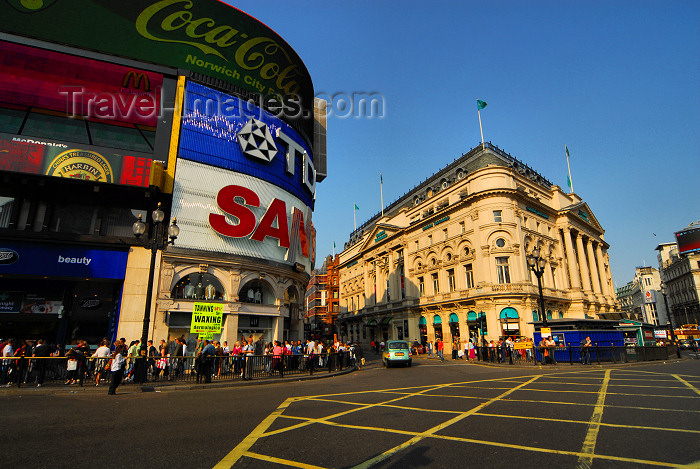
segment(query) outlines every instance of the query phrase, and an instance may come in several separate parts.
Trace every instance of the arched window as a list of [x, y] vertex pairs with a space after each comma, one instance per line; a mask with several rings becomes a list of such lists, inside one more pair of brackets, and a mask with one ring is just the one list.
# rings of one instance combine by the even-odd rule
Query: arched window
[[298, 294], [296, 288], [291, 286], [286, 289], [284, 296], [284, 315], [293, 318], [298, 318], [299, 312]]
[[268, 283], [259, 279], [255, 279], [246, 283], [239, 291], [239, 302], [262, 304], [275, 304], [276, 298], [272, 289]]
[[195, 273], [186, 276], [179, 280], [173, 288], [171, 292], [171, 298], [176, 299], [211, 300], [223, 300], [225, 296], [225, 292], [221, 283], [214, 275], [206, 273]]

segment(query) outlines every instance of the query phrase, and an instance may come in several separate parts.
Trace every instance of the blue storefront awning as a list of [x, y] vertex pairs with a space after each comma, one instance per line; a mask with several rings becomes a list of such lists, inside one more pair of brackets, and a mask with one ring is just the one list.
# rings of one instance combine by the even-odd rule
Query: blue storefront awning
[[519, 317], [517, 312], [514, 308], [510, 307], [507, 307], [502, 310], [500, 314], [500, 319], [518, 319]]
[[459, 319], [457, 314], [455, 313], [451, 313], [449, 317], [449, 322], [451, 323], [455, 323], [459, 322]]
[[442, 320], [440, 316], [439, 315], [435, 315], [433, 319], [433, 324], [441, 324], [442, 322]]

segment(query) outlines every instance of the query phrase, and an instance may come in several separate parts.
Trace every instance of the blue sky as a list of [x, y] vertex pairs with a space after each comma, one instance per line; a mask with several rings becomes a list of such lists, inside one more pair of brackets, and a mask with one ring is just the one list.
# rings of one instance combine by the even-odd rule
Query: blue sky
[[383, 173], [385, 206], [480, 142], [476, 102], [477, 97], [489, 103], [481, 113], [485, 138], [535, 169], [552, 182], [566, 188], [567, 167], [564, 146], [568, 144], [574, 189], [591, 209], [606, 231], [613, 277], [618, 288], [631, 280], [638, 265], [657, 266], [655, 245], [674, 241], [673, 233], [700, 218], [700, 1], [485, 1], [420, 2], [416, 1], [228, 1], [273, 29], [295, 49], [309, 69], [317, 95], [339, 96], [365, 93], [383, 97], [383, 117], [328, 117], [328, 178], [318, 185], [314, 222], [317, 232], [317, 259], [341, 250], [353, 228], [353, 205], [358, 204], [357, 226], [381, 210], [378, 173]]

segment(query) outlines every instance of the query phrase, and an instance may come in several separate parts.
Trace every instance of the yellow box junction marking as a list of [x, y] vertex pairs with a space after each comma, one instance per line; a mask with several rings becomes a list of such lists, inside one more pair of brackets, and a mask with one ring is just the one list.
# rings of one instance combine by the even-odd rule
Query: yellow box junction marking
[[[427, 438], [505, 448], [556, 455], [564, 455], [578, 457], [580, 467], [589, 467], [594, 459], [667, 467], [688, 467], [700, 469], [700, 461], [685, 465], [661, 461], [654, 461], [608, 455], [595, 454], [596, 441], [600, 427], [607, 427], [700, 434], [700, 430], [639, 426], [602, 423], [604, 408], [652, 410], [671, 412], [700, 413], [700, 411], [613, 405], [604, 405], [610, 385], [612, 370], [607, 370], [599, 376], [594, 375], [600, 371], [590, 370], [573, 375], [577, 378], [595, 379], [600, 386], [596, 403], [563, 402], [506, 398], [516, 391], [547, 392], [551, 391], [528, 387], [538, 380], [544, 384], [548, 378], [573, 376], [571, 372], [549, 374], [532, 377], [532, 375], [425, 386], [337, 393], [293, 398], [288, 399], [262, 422], [237, 446], [217, 464], [215, 468], [231, 467], [244, 457], [300, 468], [317, 469], [319, 466], [251, 452], [250, 448], [260, 439], [280, 434], [317, 423], [331, 427], [371, 431], [389, 432], [395, 435], [405, 435], [410, 437], [407, 441], [355, 466], [357, 468], [370, 468], [418, 442]], [[472, 415], [491, 417], [521, 419], [531, 419], [533, 417], [491, 414], [481, 411], [491, 404], [504, 399], [508, 402], [572, 405], [593, 407], [593, 414], [588, 422], [542, 417], [535, 420], [569, 423], [589, 426], [581, 451], [569, 451], [504, 443], [500, 441], [489, 441], [440, 435], [436, 433]], [[425, 431], [414, 431], [337, 423], [330, 420], [374, 407], [383, 407], [457, 415], [450, 419]], [[444, 397], [485, 400], [480, 405], [466, 412], [424, 409], [398, 405], [398, 401], [415, 396], [438, 398]], [[293, 402], [320, 401], [355, 406], [355, 408], [319, 418], [312, 418], [283, 414]], [[454, 388], [503, 390], [496, 386], [481, 387], [477, 384], [510, 383], [516, 385], [493, 398], [432, 393], [441, 389]], [[399, 395], [382, 402], [368, 404], [342, 398], [376, 393]], [[302, 422], [272, 431], [266, 431], [277, 418], [290, 419]], [[699, 395], [697, 387], [677, 375], [671, 375]], [[633, 373], [615, 370], [615, 375], [627, 376]], [[661, 377], [670, 375], [655, 372], [645, 372]], [[619, 393], [618, 395], [636, 395]]]

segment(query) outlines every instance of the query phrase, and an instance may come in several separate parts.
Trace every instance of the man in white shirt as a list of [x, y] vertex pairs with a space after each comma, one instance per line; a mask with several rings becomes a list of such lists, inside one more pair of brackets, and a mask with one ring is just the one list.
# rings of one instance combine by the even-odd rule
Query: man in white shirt
[[[10, 387], [11, 385], [12, 372], [14, 364], [12, 360], [6, 360], [8, 359], [2, 361], [2, 375], [1, 377], [5, 387]], [[9, 339], [6, 345], [2, 351], [2, 357], [12, 357], [14, 353], [13, 347], [14, 339]]]
[[254, 354], [255, 349], [252, 336], [250, 336], [247, 343], [242, 347], [243, 357], [243, 362], [241, 366], [241, 377], [246, 377], [246, 370], [248, 370], [248, 380], [251, 376], [252, 368], [252, 358]]

